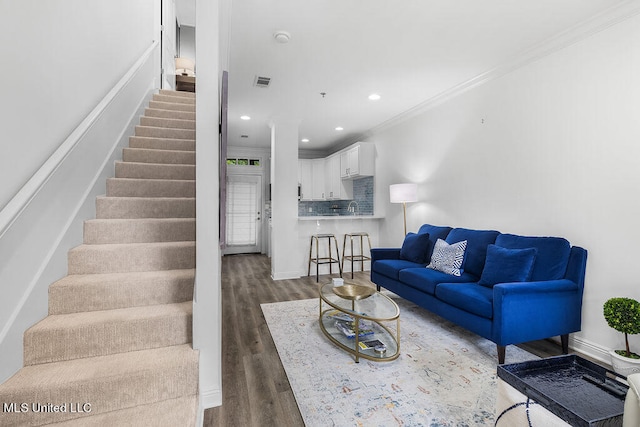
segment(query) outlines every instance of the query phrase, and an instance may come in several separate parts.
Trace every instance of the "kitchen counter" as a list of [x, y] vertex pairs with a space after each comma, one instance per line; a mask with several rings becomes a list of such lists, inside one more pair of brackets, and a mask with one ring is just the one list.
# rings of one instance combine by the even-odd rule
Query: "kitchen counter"
[[376, 220], [380, 219], [384, 219], [384, 216], [376, 215], [323, 215], [319, 216], [299, 216], [298, 219], [300, 221], [306, 221], [329, 220], [346, 220], [367, 219], [372, 219]]

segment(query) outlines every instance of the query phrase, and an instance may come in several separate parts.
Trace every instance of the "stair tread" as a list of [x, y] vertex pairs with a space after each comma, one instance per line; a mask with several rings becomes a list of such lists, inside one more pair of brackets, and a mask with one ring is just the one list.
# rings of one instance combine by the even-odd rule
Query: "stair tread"
[[90, 274], [68, 275], [57, 281], [52, 285], [62, 286], [79, 281], [84, 282], [117, 281], [131, 278], [135, 278], [139, 280], [146, 279], [152, 279], [162, 277], [180, 277], [187, 276], [195, 277], [195, 269], [178, 269], [176, 270], [164, 270], [144, 272], [116, 273], [102, 273]]
[[70, 249], [70, 252], [82, 251], [83, 250], [99, 251], [104, 249], [111, 250], [134, 249], [148, 247], [191, 247], [195, 246], [195, 242], [191, 241], [180, 241], [176, 242], [155, 242], [133, 243], [120, 243], [98, 244], [94, 244], [90, 245], [86, 244], [82, 244]]
[[37, 333], [37, 332], [55, 329], [59, 329], [63, 327], [71, 329], [86, 329], [98, 324], [111, 323], [124, 323], [133, 322], [144, 319], [179, 316], [192, 314], [193, 301], [184, 301], [186, 302], [114, 309], [86, 312], [50, 315], [27, 330], [27, 334]]
[[192, 301], [185, 302], [142, 306], [63, 314], [49, 315], [26, 331], [24, 335], [24, 365], [30, 365], [134, 351], [149, 348], [156, 348], [191, 343], [192, 313]]
[[96, 214], [99, 219], [122, 218], [195, 218], [195, 197], [178, 198], [174, 197], [133, 197], [99, 196], [96, 199]]
[[198, 401], [197, 395], [189, 395], [183, 397], [175, 398], [138, 406], [79, 418], [55, 424], [56, 427], [100, 427], [107, 426], [132, 427], [143, 425], [158, 427], [195, 426], [197, 417]]
[[190, 105], [195, 105], [195, 98], [169, 95], [165, 94], [154, 94], [152, 100], [157, 101], [182, 104], [182, 103]]
[[61, 314], [149, 305], [163, 304], [190, 301], [193, 297], [193, 289], [195, 278], [195, 269], [180, 269], [178, 270], [165, 270], [123, 273], [102, 273], [69, 275], [53, 283], [49, 288], [49, 314]]
[[175, 118], [186, 120], [196, 120], [196, 115], [195, 111], [190, 111], [170, 110], [158, 108], [145, 108], [145, 117]]
[[196, 120], [192, 119], [182, 119], [167, 117], [161, 117], [147, 116], [145, 115], [140, 117], [141, 121], [158, 122], [162, 123], [163, 122], [172, 123], [178, 125], [189, 126], [184, 128], [180, 127], [176, 128], [172, 127], [153, 124], [142, 124], [142, 126], [157, 127], [163, 128], [178, 129], [187, 129], [191, 130], [195, 124]]
[[[131, 166], [154, 167], [159, 167], [171, 169], [172, 168], [185, 168], [194, 169], [196, 165], [188, 164], [178, 164], [156, 163], [148, 163], [144, 162], [126, 161], [118, 160], [114, 162], [117, 164], [126, 164]], [[167, 151], [171, 151], [192, 152], [188, 150], [172, 150], [152, 149], [148, 150]], [[143, 148], [133, 148], [136, 149], [145, 149]]]
[[70, 383], [91, 380], [102, 378], [106, 380], [115, 376], [116, 372], [123, 376], [136, 372], [143, 372], [151, 369], [168, 368], [175, 363], [176, 359], [190, 359], [197, 363], [197, 354], [189, 343], [180, 345], [99, 356], [28, 366], [23, 368], [0, 387], [0, 397], [6, 392], [10, 392], [20, 388], [33, 389], [43, 389], [57, 383]]
[[97, 218], [93, 219], [85, 220], [85, 223], [188, 223], [195, 222], [195, 218], [110, 218]]
[[90, 286], [92, 283], [113, 282], [119, 282], [133, 279], [137, 281], [144, 280], [158, 280], [162, 278], [177, 278], [188, 277], [195, 278], [195, 269], [178, 269], [176, 270], [164, 270], [141, 272], [117, 273], [104, 273], [86, 274], [68, 275], [57, 281], [51, 285], [59, 287], [72, 286], [79, 284]]
[[160, 183], [163, 181], [167, 181], [179, 183], [195, 183], [195, 180], [183, 179], [173, 179], [161, 178], [157, 179], [151, 178], [140, 178], [118, 177], [108, 178], [108, 180], [114, 181], [127, 182], [138, 182], [140, 181], [156, 183]]
[[[193, 151], [191, 150], [169, 150], [165, 149], [149, 148], [141, 148], [133, 147], [129, 148], [125, 148], [125, 150], [136, 151], [146, 151], [161, 152], [182, 153], [193, 153]], [[177, 141], [195, 141], [193, 140], [182, 140], [178, 139]], [[162, 164], [160, 163], [154, 163], [157, 164]]]
[[191, 180], [195, 179], [195, 164], [153, 163], [115, 161], [115, 177], [120, 178], [162, 179], [187, 180]]

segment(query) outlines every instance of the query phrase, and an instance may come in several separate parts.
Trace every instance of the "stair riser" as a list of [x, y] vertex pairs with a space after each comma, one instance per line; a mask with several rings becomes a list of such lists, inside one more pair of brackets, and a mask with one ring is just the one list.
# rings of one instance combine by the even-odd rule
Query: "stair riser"
[[188, 243], [181, 245], [174, 243], [161, 243], [163, 244], [119, 245], [85, 245], [72, 249], [68, 255], [68, 274], [89, 274], [131, 272], [137, 272], [161, 270], [188, 269], [195, 268], [195, 243]]
[[52, 284], [49, 289], [49, 315], [116, 309], [150, 305], [179, 303], [192, 300], [194, 284], [195, 270], [178, 270], [174, 271], [127, 274], [68, 276]]
[[186, 140], [163, 138], [137, 137], [135, 136], [129, 138], [129, 148], [151, 149], [160, 150], [189, 151], [195, 151], [195, 140]]
[[153, 94], [153, 101], [172, 103], [184, 104], [195, 105], [195, 98], [186, 97], [182, 96], [174, 96], [159, 94]]
[[144, 116], [140, 118], [140, 125], [142, 126], [157, 127], [164, 128], [194, 130], [195, 128], [195, 121], [191, 120], [182, 120], [162, 118], [150, 117], [144, 117]]
[[190, 427], [195, 427], [198, 407], [198, 396], [193, 395], [159, 402], [147, 405], [115, 411], [103, 414], [89, 416], [66, 422], [56, 424], [55, 427], [94, 427], [117, 426], [131, 426], [132, 420], [144, 420], [145, 425], [156, 427], [173, 427], [177, 426]]
[[[119, 353], [191, 343], [192, 323], [191, 310], [179, 312], [172, 312], [155, 317], [129, 318], [124, 314], [120, 319], [107, 321], [103, 323], [63, 324], [59, 328], [51, 327], [46, 329], [39, 327], [40, 323], [26, 331], [24, 337], [24, 362], [25, 366]], [[56, 316], [56, 322], [64, 317], [87, 317], [84, 313]], [[181, 307], [192, 303], [182, 303]]]
[[138, 136], [148, 137], [165, 138], [180, 139], [195, 140], [196, 135], [195, 130], [185, 129], [159, 128], [161, 127], [135, 126], [135, 135]]
[[[8, 412], [1, 415], [2, 425], [12, 426], [41, 425], [103, 414], [136, 406], [151, 404], [165, 400], [197, 395], [198, 391], [198, 352], [191, 351], [192, 355], [185, 357], [180, 354], [175, 357], [171, 355], [162, 358], [162, 354], [155, 353], [151, 350], [145, 350], [147, 364], [136, 363], [141, 366], [136, 370], [126, 369], [121, 374], [108, 363], [109, 372], [105, 372], [98, 366], [82, 363], [80, 367], [60, 368], [57, 380], [50, 381], [51, 374], [42, 370], [51, 369], [44, 365], [31, 366], [24, 369], [33, 372], [33, 381], [20, 388], [12, 388], [8, 391], [0, 390], [0, 402], [14, 402], [67, 404], [67, 412]], [[81, 408], [84, 403], [91, 403], [91, 412], [70, 412], [69, 405], [79, 403]], [[74, 381], [64, 381], [65, 377], [75, 377], [76, 372], [81, 369], [96, 373], [89, 377], [85, 375]], [[128, 363], [127, 359], [122, 358], [122, 365]], [[96, 358], [100, 362], [109, 358]], [[42, 371], [46, 375], [37, 375]], [[22, 373], [24, 378], [29, 374]]]
[[183, 180], [132, 179], [126, 178], [111, 178], [107, 180], [106, 193], [108, 197], [190, 197], [195, 197], [195, 181]]
[[196, 98], [196, 94], [194, 92], [178, 91], [169, 90], [165, 89], [161, 89], [159, 92], [160, 95], [177, 96], [185, 97], [186, 98], [194, 99]]
[[195, 112], [195, 105], [191, 104], [185, 104], [173, 103], [154, 101], [150, 101], [149, 108], [167, 110], [178, 111]]
[[195, 218], [195, 199], [167, 198], [150, 199], [138, 198], [124, 198], [98, 197], [96, 201], [96, 215], [98, 219], [112, 219], [122, 218], [126, 219], [147, 218]]
[[174, 119], [185, 120], [196, 120], [196, 116], [195, 112], [191, 112], [172, 110], [164, 110], [148, 108], [145, 111], [145, 117], [153, 117]]
[[153, 149], [123, 148], [123, 160], [126, 162], [151, 163], [164, 164], [182, 164], [195, 165], [195, 152], [189, 151], [151, 150]]
[[115, 162], [115, 178], [122, 178], [147, 179], [182, 180], [195, 180], [195, 165], [180, 165], [158, 164], [144, 163], [122, 162]]
[[195, 219], [179, 220], [153, 220], [134, 220], [126, 221], [118, 220], [88, 221], [84, 223], [84, 244], [135, 243], [169, 242], [188, 241], [195, 241]]

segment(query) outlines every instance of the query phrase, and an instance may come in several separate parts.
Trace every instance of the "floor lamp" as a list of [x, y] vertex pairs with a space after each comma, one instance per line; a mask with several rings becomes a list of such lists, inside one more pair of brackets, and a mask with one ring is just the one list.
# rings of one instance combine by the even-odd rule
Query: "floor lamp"
[[406, 237], [407, 232], [406, 221], [406, 202], [417, 202], [417, 184], [413, 183], [405, 183], [401, 184], [396, 184], [390, 185], [390, 203], [403, 203], [404, 227], [404, 232]]

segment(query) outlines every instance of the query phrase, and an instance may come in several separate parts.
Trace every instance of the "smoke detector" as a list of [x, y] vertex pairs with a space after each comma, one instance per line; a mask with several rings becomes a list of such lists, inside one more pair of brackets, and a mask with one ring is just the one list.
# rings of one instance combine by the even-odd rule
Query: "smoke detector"
[[284, 44], [288, 43], [291, 37], [290, 33], [289, 33], [285, 31], [276, 31], [273, 36], [275, 40], [279, 43]]

